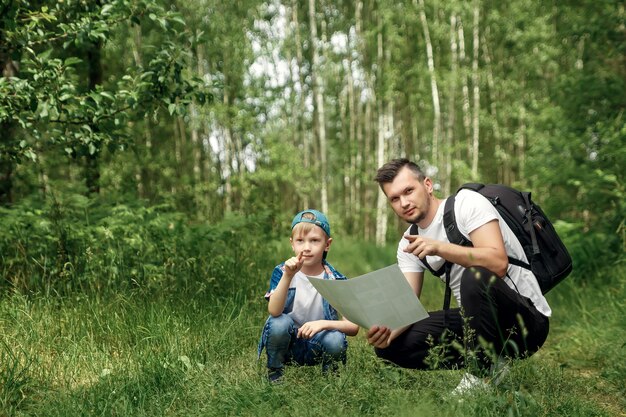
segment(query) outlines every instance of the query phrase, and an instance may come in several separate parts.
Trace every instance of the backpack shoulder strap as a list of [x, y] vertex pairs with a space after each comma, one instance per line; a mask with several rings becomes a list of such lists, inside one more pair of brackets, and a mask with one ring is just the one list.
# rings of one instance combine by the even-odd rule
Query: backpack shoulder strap
[[[442, 275], [445, 271], [446, 264], [445, 266], [445, 264], [438, 270], [436, 270], [430, 266], [430, 265], [426, 259], [426, 257], [423, 259], [420, 258], [420, 260], [428, 269], [432, 274], [438, 277]], [[418, 228], [419, 227], [415, 224], [411, 224], [411, 226], [409, 232], [410, 235], [419, 235]]]
[[[451, 298], [450, 277], [452, 263], [446, 260], [439, 270], [435, 271], [429, 264], [425, 256], [424, 259], [419, 259], [429, 270], [435, 276], [439, 277], [445, 273], [446, 278], [445, 282], [446, 286], [444, 296], [443, 311], [444, 309], [444, 326], [447, 326], [448, 314], [450, 303]], [[412, 235], [419, 235], [418, 228], [416, 224], [412, 224], [409, 233]]]
[[[458, 225], [456, 221], [456, 217], [454, 209], [455, 195], [452, 195], [447, 198], [445, 203], [443, 219], [445, 232], [450, 243], [457, 244], [463, 246], [472, 246], [471, 241], [466, 238], [458, 229]], [[464, 189], [466, 185], [464, 185], [458, 190]], [[468, 184], [471, 185], [483, 185], [481, 184]], [[466, 187], [470, 190], [475, 188]]]

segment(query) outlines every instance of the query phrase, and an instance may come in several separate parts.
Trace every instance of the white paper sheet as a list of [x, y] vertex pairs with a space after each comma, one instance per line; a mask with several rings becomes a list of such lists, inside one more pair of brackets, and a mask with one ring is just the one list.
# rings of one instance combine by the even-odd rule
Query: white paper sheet
[[368, 329], [375, 325], [383, 325], [393, 330], [413, 323], [428, 317], [428, 314], [411, 288], [397, 265], [393, 265], [347, 280], [326, 280], [308, 276], [309, 280], [317, 290], [342, 316], [364, 328]]

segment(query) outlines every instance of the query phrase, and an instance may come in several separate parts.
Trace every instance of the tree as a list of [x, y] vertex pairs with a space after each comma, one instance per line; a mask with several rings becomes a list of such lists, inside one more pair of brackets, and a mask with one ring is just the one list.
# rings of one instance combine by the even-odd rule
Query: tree
[[[97, 157], [103, 149], [113, 150], [123, 149], [132, 143], [129, 138], [133, 122], [143, 120], [145, 114], [156, 114], [165, 109], [171, 114], [185, 110], [179, 106], [194, 99], [205, 103], [207, 96], [200, 80], [181, 76], [189, 50], [188, 35], [184, 33], [184, 23], [179, 14], [166, 10], [154, 1], [133, 1], [117, 0], [105, 4], [91, 3], [89, 7], [83, 7], [81, 2], [35, 2], [23, 1], [10, 4], [8, 17], [3, 20], [1, 56], [13, 57], [14, 62], [19, 62], [20, 72], [11, 74], [0, 81], [0, 124], [16, 126], [10, 137], [0, 145], [0, 160], [20, 163], [26, 160], [37, 162], [39, 154], [51, 152], [58, 156], [64, 153], [74, 158], [86, 156], [90, 170], [87, 186], [92, 191], [97, 191]], [[128, 68], [126, 74], [112, 74], [112, 79], [104, 81], [100, 60], [101, 46], [113, 38], [119, 26], [133, 26], [148, 27], [162, 34], [160, 46], [146, 61], [144, 65]], [[81, 73], [87, 73], [88, 86], [81, 85]]]

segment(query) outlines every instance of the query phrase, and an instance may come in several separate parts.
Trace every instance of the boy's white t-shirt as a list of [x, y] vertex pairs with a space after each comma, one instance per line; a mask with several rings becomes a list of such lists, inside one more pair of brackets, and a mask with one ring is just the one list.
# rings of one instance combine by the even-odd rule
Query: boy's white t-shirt
[[[513, 258], [528, 262], [522, 247], [517, 238], [492, 204], [484, 197], [478, 193], [470, 190], [461, 190], [456, 194], [454, 210], [459, 231], [467, 238], [472, 231], [492, 220], [497, 219], [501, 230], [507, 254]], [[537, 310], [547, 317], [551, 317], [551, 310], [546, 300], [542, 294], [538, 283], [532, 272], [524, 268], [509, 263], [508, 274], [504, 279], [509, 286], [523, 296], [530, 298]], [[404, 272], [422, 272], [427, 269], [418, 257], [402, 250], [410, 243], [403, 237], [399, 243], [397, 253], [398, 267]], [[443, 216], [445, 201], [442, 201], [431, 224], [426, 229], [418, 228], [419, 235], [445, 242], [449, 242], [444, 227]], [[458, 303], [462, 305], [460, 294], [460, 282], [464, 267], [454, 264], [451, 270], [450, 279], [450, 288]], [[441, 268], [445, 261], [439, 256], [427, 256], [428, 263], [435, 270]], [[445, 273], [440, 278], [445, 282]], [[405, 233], [409, 234], [410, 226]]]
[[[290, 288], [295, 288], [295, 296], [292, 311], [288, 314], [294, 321], [298, 327], [309, 321], [320, 320], [324, 319], [323, 304], [322, 297], [313, 286], [305, 274], [298, 270], [290, 284]], [[324, 278], [324, 272], [316, 276], [316, 278]]]

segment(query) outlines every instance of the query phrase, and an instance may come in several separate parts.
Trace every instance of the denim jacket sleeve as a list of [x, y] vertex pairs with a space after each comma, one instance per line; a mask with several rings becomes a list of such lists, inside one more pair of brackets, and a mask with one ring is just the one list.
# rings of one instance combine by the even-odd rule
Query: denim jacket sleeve
[[[269, 288], [265, 295], [265, 299], [268, 300], [270, 296], [277, 286], [284, 273], [284, 263], [281, 263], [274, 268], [272, 275], [270, 279], [270, 283]], [[288, 313], [292, 311], [295, 297], [295, 288], [289, 288], [288, 291], [284, 309], [283, 310], [284, 314]]]
[[[324, 279], [330, 279], [343, 280], [347, 279], [344, 275], [339, 272], [329, 263], [324, 260]], [[324, 316], [326, 320], [338, 320], [338, 312], [330, 304], [326, 299], [323, 299]]]

